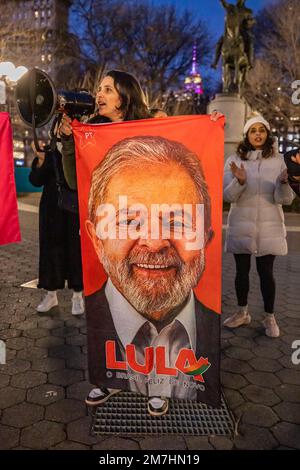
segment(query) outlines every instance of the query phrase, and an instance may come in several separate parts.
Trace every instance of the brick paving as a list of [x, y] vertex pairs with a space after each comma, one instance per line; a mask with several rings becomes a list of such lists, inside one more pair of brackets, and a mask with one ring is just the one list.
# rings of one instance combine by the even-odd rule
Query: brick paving
[[[300, 215], [289, 214], [286, 219], [293, 230], [287, 234], [290, 250], [288, 257], [277, 257], [275, 267], [277, 286], [276, 312], [282, 335], [276, 339], [267, 338], [261, 323], [263, 312], [258, 279], [253, 267], [251, 273], [251, 291], [249, 303], [253, 320], [249, 326], [233, 330], [222, 328], [222, 387], [226, 400], [236, 419], [236, 433], [234, 437], [152, 436], [147, 437], [89, 436], [90, 417], [86, 415], [83, 399], [90, 387], [87, 377], [86, 334], [85, 319], [72, 317], [70, 309], [71, 293], [66, 289], [58, 293], [59, 305], [46, 314], [39, 314], [34, 310], [41, 297], [41, 293], [38, 289], [21, 288], [20, 285], [37, 277], [38, 247], [38, 217], [37, 212], [19, 211], [22, 231], [22, 243], [0, 247], [1, 276], [0, 285], [0, 338], [5, 340], [7, 349], [7, 365], [0, 365], [0, 449], [18, 449], [141, 450], [286, 449], [300, 449], [300, 366], [291, 364], [292, 341], [300, 338], [300, 233], [292, 227], [300, 227]], [[235, 301], [233, 279], [234, 273], [232, 255], [223, 254], [223, 306], [224, 318], [235, 311]], [[37, 207], [39, 194], [20, 197], [19, 202]]]

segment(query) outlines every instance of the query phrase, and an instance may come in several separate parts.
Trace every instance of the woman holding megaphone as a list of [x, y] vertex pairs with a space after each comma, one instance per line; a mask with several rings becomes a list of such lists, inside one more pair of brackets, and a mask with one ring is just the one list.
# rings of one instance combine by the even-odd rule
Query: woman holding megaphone
[[[98, 113], [87, 122], [92, 123], [97, 123], [114, 122], [143, 119], [152, 117], [148, 109], [143, 91], [137, 79], [132, 75], [126, 72], [117, 70], [112, 70], [107, 73], [100, 83], [96, 95], [96, 101], [98, 108]], [[63, 148], [62, 150], [64, 175], [71, 189], [77, 189], [74, 141], [72, 135], [71, 117], [64, 115], [59, 130], [61, 137]]]

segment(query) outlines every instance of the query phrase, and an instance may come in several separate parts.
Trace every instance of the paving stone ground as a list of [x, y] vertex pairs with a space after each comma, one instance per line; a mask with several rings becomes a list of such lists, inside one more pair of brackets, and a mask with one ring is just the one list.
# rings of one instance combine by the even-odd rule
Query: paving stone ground
[[[229, 407], [235, 416], [237, 433], [232, 438], [212, 436], [202, 437], [188, 436], [146, 436], [142, 437], [102, 436], [89, 436], [90, 417], [86, 415], [83, 400], [90, 386], [87, 378], [86, 337], [85, 318], [73, 318], [70, 311], [71, 292], [66, 289], [58, 293], [59, 305], [46, 314], [39, 314], [34, 310], [41, 297], [41, 293], [38, 289], [22, 288], [20, 285], [37, 277], [38, 249], [38, 213], [21, 210], [19, 213], [22, 231], [22, 243], [0, 247], [1, 276], [0, 281], [0, 338], [5, 340], [7, 349], [7, 365], [0, 365], [0, 449], [96, 449], [100, 450], [125, 449], [177, 450], [232, 449], [300, 449], [300, 365], [294, 365], [291, 360], [293, 340], [300, 340], [300, 231], [288, 231], [289, 256], [276, 258], [275, 272], [277, 287], [276, 313], [281, 330], [281, 338], [271, 339], [266, 337], [261, 323], [263, 312], [258, 279], [253, 266], [251, 273], [251, 292], [249, 303], [253, 320], [250, 325], [232, 331], [222, 327], [222, 388]], [[235, 311], [234, 270], [232, 255], [223, 254], [223, 319]], [[19, 197], [21, 203], [37, 207], [39, 194]], [[292, 214], [287, 216], [288, 225], [300, 228], [300, 215]]]

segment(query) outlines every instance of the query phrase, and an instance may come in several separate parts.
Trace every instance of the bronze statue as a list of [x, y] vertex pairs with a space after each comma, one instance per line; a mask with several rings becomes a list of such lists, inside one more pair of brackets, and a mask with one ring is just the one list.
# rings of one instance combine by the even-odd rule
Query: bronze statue
[[225, 32], [218, 42], [216, 48], [215, 60], [211, 67], [216, 68], [221, 54], [222, 55], [223, 71], [223, 92], [236, 92], [242, 95], [247, 72], [253, 66], [253, 38], [251, 30], [255, 22], [252, 10], [245, 6], [245, 0], [237, 0], [236, 5], [227, 3], [227, 0], [220, 0], [226, 11]]

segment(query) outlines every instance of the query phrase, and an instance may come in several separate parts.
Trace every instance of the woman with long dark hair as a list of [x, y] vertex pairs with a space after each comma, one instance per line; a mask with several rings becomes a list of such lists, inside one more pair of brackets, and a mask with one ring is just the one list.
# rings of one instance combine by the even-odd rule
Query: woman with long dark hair
[[[145, 96], [138, 80], [131, 74], [127, 72], [118, 70], [110, 70], [100, 82], [96, 95], [97, 112], [88, 122], [93, 124], [98, 123], [125, 121], [143, 119], [152, 117], [148, 109]], [[64, 174], [68, 184], [71, 189], [77, 189], [75, 158], [74, 141], [72, 136], [71, 118], [64, 114], [60, 128], [60, 134], [62, 135], [63, 153], [63, 162]]]
[[274, 137], [272, 136], [269, 123], [261, 116], [255, 116], [246, 122], [244, 129], [244, 138], [237, 148], [237, 153], [226, 160], [224, 174], [224, 200], [231, 203], [228, 221], [225, 250], [234, 254], [236, 269], [235, 286], [238, 305], [238, 311], [225, 320], [224, 325], [230, 328], [234, 328], [250, 323], [251, 317], [248, 308], [249, 276], [251, 255], [255, 256], [257, 269], [260, 280], [260, 285], [264, 303], [265, 317], [263, 324], [265, 328], [266, 335], [270, 337], [277, 337], [281, 334], [274, 315], [275, 287], [275, 282], [273, 274], [273, 266], [276, 255], [287, 255], [286, 232], [282, 205], [290, 205], [293, 199], [293, 193], [288, 184], [287, 172], [283, 157], [277, 151]]

